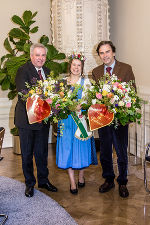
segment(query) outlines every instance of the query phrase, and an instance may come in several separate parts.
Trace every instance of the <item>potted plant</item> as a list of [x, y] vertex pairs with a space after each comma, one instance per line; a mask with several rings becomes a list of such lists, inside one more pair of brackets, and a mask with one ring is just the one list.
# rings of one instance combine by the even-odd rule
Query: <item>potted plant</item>
[[[32, 43], [30, 36], [38, 31], [38, 26], [32, 27], [32, 26], [35, 22], [34, 18], [37, 14], [37, 12], [33, 13], [30, 11], [25, 11], [22, 16], [22, 17], [15, 15], [12, 17], [12, 21], [20, 27], [11, 29], [9, 33], [8, 32], [8, 37], [5, 39], [4, 44], [5, 49], [9, 52], [5, 55], [1, 57], [0, 64], [0, 81], [1, 89], [4, 90], [9, 90], [8, 97], [10, 100], [14, 99], [17, 94], [15, 82], [15, 79], [16, 73], [19, 67], [24, 64], [29, 60], [30, 60], [30, 47]], [[64, 53], [60, 53], [52, 44], [49, 44], [49, 39], [47, 36], [43, 35], [39, 40], [39, 42], [43, 44], [48, 49], [46, 62], [45, 64], [48, 68], [54, 72], [54, 76], [57, 76], [62, 73], [66, 73], [68, 63], [63, 61], [66, 57]]]
[[13, 142], [14, 140], [13, 147], [13, 152], [16, 154], [21, 154], [20, 143], [19, 135], [18, 130], [18, 129], [19, 128], [15, 127], [11, 129], [10, 132], [13, 136], [14, 137]]
[[[21, 18], [16, 15], [12, 16], [12, 20], [18, 27], [10, 30], [7, 37], [4, 42], [4, 46], [8, 53], [0, 58], [0, 84], [2, 90], [9, 90], [8, 95], [9, 101], [15, 98], [17, 94], [15, 82], [15, 78], [18, 68], [27, 62], [30, 58], [30, 47], [32, 43], [30, 36], [38, 31], [38, 26], [31, 27], [36, 22], [34, 19], [38, 12], [32, 13], [29, 9], [29, 11], [25, 10]], [[68, 64], [67, 62], [63, 61], [66, 57], [64, 53], [60, 53], [52, 44], [49, 44], [49, 38], [44, 35], [38, 41], [43, 44], [48, 49], [46, 62], [45, 64], [50, 70], [54, 72], [54, 77], [55, 77], [62, 73], [66, 73]], [[18, 129], [15, 127], [11, 129], [11, 133], [14, 137], [14, 153], [21, 154], [19, 137], [18, 133]]]

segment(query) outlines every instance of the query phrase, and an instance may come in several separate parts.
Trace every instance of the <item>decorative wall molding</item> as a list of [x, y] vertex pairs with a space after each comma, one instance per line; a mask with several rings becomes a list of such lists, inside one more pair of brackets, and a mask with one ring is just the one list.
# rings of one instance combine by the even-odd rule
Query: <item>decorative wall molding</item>
[[56, 48], [68, 55], [72, 53], [72, 51], [76, 51], [84, 53], [87, 59], [85, 65], [85, 75], [91, 75], [91, 70], [95, 67], [100, 63], [96, 51], [97, 44], [102, 40], [109, 40], [109, 15], [108, 10], [109, 8], [107, 0], [91, 0], [52, 0], [52, 6], [51, 10], [52, 14], [51, 19], [52, 17], [52, 42]]

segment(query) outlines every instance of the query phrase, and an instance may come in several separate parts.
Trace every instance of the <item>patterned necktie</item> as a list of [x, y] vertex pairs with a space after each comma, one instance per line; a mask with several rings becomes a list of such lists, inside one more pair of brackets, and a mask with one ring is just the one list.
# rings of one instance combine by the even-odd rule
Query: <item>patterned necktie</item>
[[109, 72], [113, 69], [110, 67], [108, 67], [107, 66], [106, 71], [110, 76], [111, 74], [111, 72]]
[[38, 73], [41, 81], [42, 80], [43, 82], [43, 76], [42, 78], [41, 70], [38, 70]]

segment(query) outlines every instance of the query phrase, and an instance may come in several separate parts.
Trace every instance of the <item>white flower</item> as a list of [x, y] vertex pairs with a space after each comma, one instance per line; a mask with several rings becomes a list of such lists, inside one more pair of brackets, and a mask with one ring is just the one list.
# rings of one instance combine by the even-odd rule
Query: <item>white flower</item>
[[110, 85], [106, 84], [104, 84], [103, 89], [104, 90], [108, 92], [110, 92], [110, 87], [111, 89]]
[[57, 83], [55, 80], [50, 78], [49, 81], [49, 85], [53, 85], [53, 84]]
[[117, 101], [119, 100], [119, 97], [116, 95], [114, 95], [114, 100]]
[[93, 105], [96, 104], [96, 99], [92, 99], [92, 103]]
[[116, 91], [120, 94], [123, 94], [123, 90], [119, 89]]
[[115, 108], [112, 109], [112, 110], [114, 113], [115, 115], [116, 111]]
[[122, 82], [121, 84], [123, 88], [125, 88], [127, 84], [126, 82]]
[[96, 87], [92, 86], [88, 89], [91, 91]]
[[132, 88], [128, 87], [126, 88], [127, 92], [130, 92], [132, 90], [130, 89]]
[[114, 104], [115, 100], [113, 97], [110, 101], [111, 104]]
[[111, 77], [112, 82], [113, 81], [117, 81], [117, 77], [114, 73]]
[[43, 84], [45, 88], [46, 87], [47, 87], [49, 83], [47, 80], [44, 80]]
[[131, 102], [131, 98], [127, 95], [129, 94], [125, 94], [124, 102], [127, 103], [127, 102]]
[[115, 86], [113, 86], [113, 90], [116, 91], [118, 88]]
[[68, 94], [67, 92], [69, 98], [70, 98], [72, 91], [71, 89], [69, 92], [68, 90]]
[[124, 102], [123, 101], [119, 101], [118, 105], [120, 106], [124, 106]]

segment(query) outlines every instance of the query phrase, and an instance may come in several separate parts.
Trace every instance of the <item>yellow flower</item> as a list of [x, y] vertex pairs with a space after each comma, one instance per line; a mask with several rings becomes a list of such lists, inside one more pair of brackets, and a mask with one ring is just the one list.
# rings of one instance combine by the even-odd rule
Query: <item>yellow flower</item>
[[105, 90], [103, 90], [102, 95], [105, 96], [109, 93]]
[[55, 122], [53, 123], [58, 123], [58, 119], [54, 117], [53, 121]]
[[65, 102], [68, 100], [65, 98], [61, 99]]
[[137, 99], [133, 98], [133, 102], [136, 102], [136, 100]]
[[37, 90], [36, 93], [38, 94], [42, 94], [42, 91], [41, 90]]
[[50, 76], [53, 76], [54, 74], [54, 72], [52, 70], [50, 73]]
[[34, 94], [36, 92], [34, 90], [30, 90], [29, 92], [30, 94]]
[[45, 91], [45, 95], [47, 98], [48, 93], [49, 92]]
[[62, 87], [64, 85], [61, 81], [60, 86]]
[[49, 86], [46, 88], [50, 91], [52, 91], [52, 87], [50, 86]]

